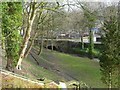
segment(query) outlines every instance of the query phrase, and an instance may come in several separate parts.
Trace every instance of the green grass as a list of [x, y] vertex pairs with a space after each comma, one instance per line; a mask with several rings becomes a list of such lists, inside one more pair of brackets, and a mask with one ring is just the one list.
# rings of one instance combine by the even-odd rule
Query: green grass
[[[104, 85], [100, 79], [101, 78], [100, 71], [99, 62], [91, 60], [87, 58], [78, 57], [76, 56], [72, 56], [68, 54], [60, 53], [55, 51], [51, 52], [51, 50], [47, 50], [45, 49], [41, 55], [42, 56], [36, 57], [38, 58], [40, 63], [42, 63], [46, 65], [48, 65], [52, 63], [54, 63], [59, 66], [59, 70], [66, 73], [70, 76], [80, 81], [80, 82], [82, 81], [86, 83], [88, 85], [94, 88], [104, 88], [107, 86], [105, 85]], [[26, 71], [28, 71], [32, 74], [30, 75], [33, 76], [36, 78], [40, 78], [44, 77], [48, 79], [49, 80], [59, 81], [63, 80], [65, 81], [67, 80], [63, 77], [56, 74], [48, 70], [41, 68], [43, 67], [38, 66], [33, 62], [29, 60], [29, 58], [25, 61], [25, 65], [28, 64], [30, 65], [30, 68]], [[39, 48], [37, 47], [36, 47], [37, 49]]]
[[100, 75], [99, 66], [97, 62], [90, 60], [86, 58], [82, 58], [68, 55], [64, 54], [56, 53], [56, 54], [61, 61], [64, 68], [65, 71], [66, 69], [66, 73], [67, 72], [72, 76], [80, 81], [82, 80], [84, 82], [93, 87], [97, 87], [101, 86], [100, 80], [98, 79], [100, 79]]
[[38, 79], [39, 78], [45, 78], [45, 83], [47, 80], [47, 82], [52, 80], [57, 81], [57, 80], [61, 80], [62, 79], [60, 78], [65, 79], [52, 72], [41, 67], [37, 65], [36, 64], [35, 62], [31, 61], [29, 57], [23, 61], [23, 68], [22, 66], [23, 70], [27, 73], [24, 73], [24, 75], [30, 78]]
[[[59, 63], [59, 66], [61, 66], [61, 68], [63, 71], [64, 72], [80, 81], [82, 81], [89, 85], [90, 86], [96, 88], [102, 88], [107, 87], [101, 82], [100, 78], [101, 78], [100, 72], [99, 68], [100, 70], [99, 63], [96, 61], [94, 61], [87, 58], [85, 58], [73, 56], [70, 55], [57, 52], [49, 52], [54, 55], [55, 60], [52, 61]], [[43, 58], [47, 60], [48, 59], [48, 55], [45, 53], [43, 53], [42, 55], [42, 59]]]
[[[68, 74], [68, 75], [77, 79], [77, 80], [85, 82], [86, 84], [94, 88], [102, 88], [107, 87], [101, 82], [100, 77], [101, 77], [100, 73], [100, 70], [99, 63], [96, 61], [91, 60], [87, 58], [78, 57], [76, 56], [72, 56], [67, 54], [56, 52], [55, 51], [51, 52], [50, 50], [45, 50], [40, 57], [38, 57], [40, 62], [44, 62], [47, 65], [51, 64], [47, 62], [53, 62], [57, 65], [59, 65], [59, 66], [63, 73], [64, 72]], [[46, 78], [45, 82], [51, 81], [52, 80], [57, 81], [57, 80], [61, 81], [62, 80], [67, 80], [61, 76], [59, 76], [56, 74], [48, 70], [36, 65], [36, 62], [35, 62], [31, 60], [29, 59], [31, 58], [26, 58], [28, 59], [23, 60], [22, 65], [22, 69], [23, 67], [22, 71], [24, 71], [24, 76], [26, 76], [32, 79], [42, 78], [44, 77]]]

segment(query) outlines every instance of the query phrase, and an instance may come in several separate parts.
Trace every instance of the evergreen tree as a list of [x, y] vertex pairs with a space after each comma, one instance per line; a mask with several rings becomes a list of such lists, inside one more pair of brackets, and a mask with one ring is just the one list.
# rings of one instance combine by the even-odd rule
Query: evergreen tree
[[104, 22], [104, 28], [105, 34], [103, 38], [103, 49], [102, 54], [100, 58], [100, 63], [101, 69], [100, 69], [102, 74], [102, 78], [101, 79], [103, 82], [104, 83], [110, 88], [115, 88], [119, 86], [118, 84], [119, 82], [118, 77], [119, 79], [119, 75], [120, 59], [120, 55], [119, 57], [120, 51], [120, 30], [118, 28], [118, 21], [116, 16], [110, 16], [110, 19], [105, 21]]

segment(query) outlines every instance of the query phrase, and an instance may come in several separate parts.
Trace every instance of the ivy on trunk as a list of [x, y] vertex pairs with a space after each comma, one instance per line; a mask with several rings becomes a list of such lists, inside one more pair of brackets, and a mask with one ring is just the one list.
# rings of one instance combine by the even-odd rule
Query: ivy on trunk
[[10, 71], [14, 71], [14, 69], [17, 63], [17, 61], [19, 57], [20, 45], [21, 41], [21, 37], [19, 33], [20, 29], [20, 27], [22, 24], [22, 15], [21, 17], [22, 11], [22, 4], [19, 2], [2, 2], [2, 33], [5, 38], [4, 41], [5, 45], [5, 49], [6, 53], [7, 61], [6, 69]]

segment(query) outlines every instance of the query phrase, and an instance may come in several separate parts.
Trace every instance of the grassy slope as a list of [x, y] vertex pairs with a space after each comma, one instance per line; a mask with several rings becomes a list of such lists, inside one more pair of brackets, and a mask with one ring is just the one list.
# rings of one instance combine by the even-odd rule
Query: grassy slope
[[[69, 75], [75, 78], [80, 81], [82, 81], [91, 86], [91, 87], [98, 88], [105, 87], [105, 85], [101, 82], [100, 77], [101, 77], [100, 72], [99, 68], [100, 70], [99, 63], [96, 61], [94, 61], [87, 58], [84, 58], [73, 56], [70, 55], [57, 52], [52, 52], [48, 51], [52, 54], [51, 57], [54, 56], [55, 58], [54, 62], [60, 63], [59, 64], [60, 67], [61, 65], [62, 70]], [[50, 56], [48, 56], [45, 52], [42, 55], [43, 58], [47, 60], [47, 58], [48, 60]]]
[[29, 59], [31, 58], [27, 58], [24, 62], [23, 60], [23, 69], [24, 73], [23, 74], [28, 77], [36, 79], [41, 78], [46, 78], [45, 81], [46, 82], [48, 82], [52, 80], [60, 80], [62, 78], [63, 80], [63, 78], [52, 72], [50, 72], [50, 71], [45, 69], [41, 67], [36, 65], [37, 64]]
[[[30, 60], [29, 56], [28, 58], [24, 59], [22, 63], [22, 70], [20, 71], [16, 71], [16, 73], [27, 77], [32, 79], [45, 78], [46, 78], [45, 81], [46, 82], [48, 82], [52, 80], [56, 80], [55, 81], [63, 79], [64, 81], [64, 78], [60, 76], [58, 76], [58, 75], [54, 73], [39, 66], [37, 66], [35, 61]], [[1, 52], [0, 54], [0, 58], [3, 58], [1, 59], [0, 60], [1, 64], [0, 62], [0, 68], [1, 66], [4, 70], [6, 66], [6, 62], [7, 63], [5, 58], [3, 54]]]
[[[59, 65], [64, 72], [73, 77], [79, 80], [80, 81], [82, 81], [91, 86], [95, 88], [105, 87], [105, 85], [101, 83], [100, 79], [100, 75], [99, 66], [98, 62], [90, 60], [91, 59], [84, 58], [73, 56], [67, 55], [69, 54], [64, 54], [57, 52], [51, 52], [48, 50], [44, 52], [43, 53], [41, 57], [46, 60], [52, 59], [52, 61]], [[21, 71], [23, 75], [29, 77], [33, 79], [41, 78], [43, 77], [47, 78], [46, 81], [55, 80], [66, 80], [63, 77], [59, 76], [58, 75], [54, 73], [49, 71], [50, 70], [43, 69], [42, 67], [35, 65], [37, 64], [33, 61], [29, 60], [29, 58], [28, 58], [24, 60], [23, 61], [23, 67], [22, 71]], [[40, 61], [42, 60], [41, 58]]]
[[2, 83], [1, 87], [4, 88], [44, 88], [44, 86], [42, 83], [41, 86], [38, 82], [36, 83], [31, 82], [33, 81], [28, 81], [23, 79], [14, 77], [10, 74], [5, 74], [1, 73], [3, 74], [0, 73], [0, 75], [2, 79]]
[[100, 77], [99, 66], [97, 62], [90, 60], [86, 58], [75, 57], [73, 56], [62, 54], [59, 53], [57, 54], [59, 58], [60, 58], [63, 65], [63, 66], [68, 73], [72, 76], [76, 78], [81, 81], [81, 80], [89, 85], [93, 87], [101, 87], [102, 83], [100, 83], [100, 79], [99, 81]]
[[[52, 87], [50, 88], [55, 87], [57, 87], [50, 82], [53, 80], [57, 80], [63, 78], [59, 76], [54, 73], [51, 72], [47, 70], [42, 68], [42, 67], [37, 66], [35, 62], [30, 60], [29, 58], [26, 59], [24, 59], [22, 63], [22, 70], [18, 71], [14, 71], [18, 74], [23, 75], [23, 77], [25, 76], [32, 80], [36, 80], [36, 79], [45, 77], [45, 81], [41, 81], [41, 82], [46, 84], [45, 85], [44, 87], [47, 88]], [[12, 88], [10, 87], [15, 88], [22, 88], [20, 87], [25, 88], [38, 88], [42, 87], [44, 86], [42, 86], [35, 84], [34, 84], [30, 82], [23, 81], [19, 79], [14, 78], [10, 75], [5, 75], [0, 73], [0, 81], [2, 81], [2, 83], [0, 83], [0, 87], [1, 86], [5, 88]], [[4, 70], [6, 65], [6, 60], [4, 56], [4, 53], [0, 53], [0, 68], [1, 66]]]

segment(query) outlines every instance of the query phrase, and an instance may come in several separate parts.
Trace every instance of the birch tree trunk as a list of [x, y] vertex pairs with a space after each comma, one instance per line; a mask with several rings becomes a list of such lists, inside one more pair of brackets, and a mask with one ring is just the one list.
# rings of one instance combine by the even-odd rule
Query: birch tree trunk
[[31, 43], [24, 56], [25, 59], [28, 55], [34, 44], [34, 41], [37, 35], [38, 31], [38, 27], [41, 14], [40, 12], [39, 15], [36, 21], [35, 28], [36, 31], [32, 39]]
[[41, 37], [41, 42], [40, 49], [38, 53], [38, 55], [42, 55], [41, 54], [43, 50], [43, 34]]
[[22, 48], [21, 49], [20, 54], [16, 68], [16, 69], [21, 70], [21, 64], [24, 57], [25, 52], [28, 44], [29, 38], [30, 40], [30, 35], [32, 28], [33, 22], [35, 18], [36, 14], [35, 6], [35, 2], [33, 2], [33, 6], [32, 7], [31, 6], [32, 10], [30, 13], [30, 17], [28, 21], [28, 26], [27, 26], [25, 35]]
[[34, 44], [34, 41], [37, 35], [37, 33], [35, 33], [34, 37], [32, 39], [31, 43], [24, 56], [24, 58], [26, 58], [31, 50]]

